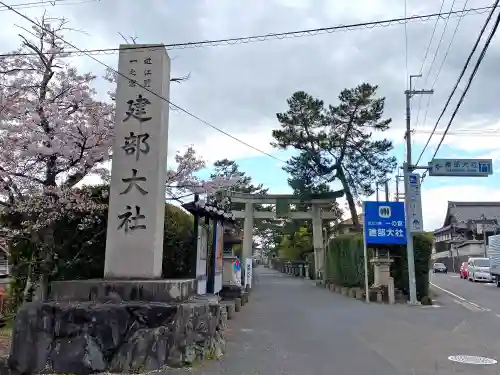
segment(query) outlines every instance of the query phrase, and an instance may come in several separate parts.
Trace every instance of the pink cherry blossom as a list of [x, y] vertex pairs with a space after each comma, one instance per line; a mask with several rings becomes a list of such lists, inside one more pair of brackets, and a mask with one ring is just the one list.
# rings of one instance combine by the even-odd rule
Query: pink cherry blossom
[[[88, 174], [98, 174], [106, 180], [110, 175], [103, 163], [109, 159], [114, 135], [114, 91], [109, 92], [109, 101], [98, 99], [94, 87], [99, 78], [91, 73], [81, 74], [65, 60], [64, 46], [57, 38], [65, 29], [65, 21], [50, 20], [51, 33], [47, 33], [36, 26], [28, 37], [21, 36], [22, 46], [16, 51], [19, 55], [0, 58], [0, 178], [2, 190], [0, 204], [23, 214], [26, 219], [24, 225], [26, 232], [44, 230], [59, 218], [72, 212], [90, 212], [103, 209], [75, 187]], [[202, 183], [194, 174], [207, 166], [190, 145], [184, 152], [175, 154], [175, 167], [167, 170], [166, 187], [166, 196], [174, 196], [183, 191], [193, 191], [210, 195], [221, 189], [226, 189], [235, 183], [233, 179], [219, 179]], [[116, 78], [115, 73], [109, 70], [104, 79], [113, 84]]]

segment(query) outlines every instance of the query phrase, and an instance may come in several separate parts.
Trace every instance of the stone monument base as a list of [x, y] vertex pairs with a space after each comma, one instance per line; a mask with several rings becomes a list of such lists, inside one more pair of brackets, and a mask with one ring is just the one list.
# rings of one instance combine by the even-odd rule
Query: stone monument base
[[13, 338], [9, 366], [16, 373], [62, 373], [85, 374], [96, 372], [110, 372], [125, 373], [158, 370], [165, 366], [175, 367], [191, 363], [198, 359], [221, 357], [225, 344], [222, 333], [228, 313], [222, 310], [217, 300], [194, 299], [188, 302], [175, 304], [156, 302], [97, 303], [89, 302], [36, 302], [25, 304], [18, 312], [13, 332]]
[[224, 285], [219, 293], [220, 297], [224, 300], [232, 300], [236, 298], [241, 298], [244, 293], [245, 293], [245, 289], [241, 286], [233, 285]]
[[196, 280], [83, 280], [75, 281], [54, 282], [51, 289], [51, 301], [28, 303], [22, 306], [15, 319], [9, 366], [14, 373], [62, 373], [85, 374], [97, 372], [112, 372], [125, 373], [158, 370], [165, 366], [181, 366], [199, 359], [220, 357], [224, 349], [223, 330], [227, 316], [226, 306], [220, 305], [218, 296], [196, 297]]
[[164, 302], [184, 302], [190, 297], [195, 295], [197, 291], [197, 281], [194, 279], [182, 279], [132, 280], [90, 279], [89, 280], [56, 281], [51, 284], [50, 299], [56, 301], [91, 301], [110, 302], [133, 301]]

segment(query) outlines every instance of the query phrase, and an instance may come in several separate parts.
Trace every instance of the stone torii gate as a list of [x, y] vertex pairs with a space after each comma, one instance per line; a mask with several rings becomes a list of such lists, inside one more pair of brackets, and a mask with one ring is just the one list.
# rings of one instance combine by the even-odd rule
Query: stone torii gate
[[[244, 229], [242, 253], [242, 260], [252, 255], [254, 219], [267, 219], [284, 218], [305, 220], [312, 219], [313, 235], [313, 243], [316, 275], [324, 268], [324, 247], [322, 225], [322, 220], [333, 220], [337, 218], [335, 212], [321, 210], [323, 206], [329, 205], [344, 194], [343, 189], [335, 192], [314, 195], [302, 196], [287, 194], [250, 194], [234, 192], [226, 192], [226, 195], [230, 197], [233, 203], [245, 203], [245, 211], [233, 211], [235, 219], [244, 219]], [[276, 212], [260, 211], [254, 211], [253, 204], [276, 204]], [[290, 204], [311, 204], [311, 209], [303, 212], [290, 212]]]

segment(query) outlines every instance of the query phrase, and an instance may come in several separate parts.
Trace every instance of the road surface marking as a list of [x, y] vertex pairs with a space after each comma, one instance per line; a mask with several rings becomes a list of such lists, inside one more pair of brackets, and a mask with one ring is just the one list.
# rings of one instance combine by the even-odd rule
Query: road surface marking
[[491, 358], [477, 356], [463, 355], [457, 355], [453, 356], [449, 356], [448, 358], [450, 361], [468, 364], [489, 365], [495, 364], [499, 363], [495, 359]]
[[473, 312], [479, 312], [483, 311], [483, 310], [468, 303], [466, 302], [468, 301], [461, 301], [454, 299], [454, 302], [469, 310]]
[[465, 329], [468, 328], [468, 324], [466, 320], [464, 320], [456, 326], [452, 331], [454, 333], [460, 332], [458, 331], [463, 328]]
[[452, 275], [449, 277], [454, 278], [458, 278], [461, 276], [456, 275]]
[[491, 309], [486, 308], [479, 305], [471, 301], [467, 301], [468, 303], [473, 305], [478, 308], [479, 308], [484, 311], [491, 311]]
[[496, 316], [500, 318], [500, 314], [495, 314]]
[[466, 299], [452, 292], [437, 285], [431, 282], [430, 283], [431, 285], [449, 294], [454, 297], [459, 299], [463, 301], [466, 301]]
[[[440, 290], [450, 295], [455, 298], [459, 299], [460, 301], [464, 302], [463, 306], [469, 308], [469, 310], [474, 311], [478, 311], [476, 310], [472, 310], [468, 307], [464, 305], [468, 304], [479, 311], [490, 311], [492, 310], [483, 307], [473, 302], [469, 301], [462, 297], [452, 292], [433, 283], [430, 283], [431, 285]], [[458, 303], [457, 299], [454, 301]]]

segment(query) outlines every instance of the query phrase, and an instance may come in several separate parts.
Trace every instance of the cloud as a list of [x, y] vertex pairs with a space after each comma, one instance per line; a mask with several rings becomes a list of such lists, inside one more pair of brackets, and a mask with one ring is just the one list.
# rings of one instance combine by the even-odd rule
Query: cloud
[[[365, 82], [379, 85], [379, 93], [387, 98], [385, 116], [393, 118], [392, 129], [383, 135], [393, 140], [397, 146], [404, 144], [405, 116], [405, 87], [408, 74], [417, 74], [420, 70], [435, 20], [407, 23], [408, 65], [405, 56], [405, 28], [402, 24], [311, 36], [221, 46], [170, 50], [173, 77], [191, 74], [190, 80], [171, 86], [171, 100], [211, 124], [268, 153], [275, 152], [269, 144], [272, 129], [277, 127], [276, 114], [287, 109], [286, 99], [295, 91], [304, 90], [330, 104], [335, 104], [340, 90]], [[105, 0], [65, 6], [46, 6], [50, 16], [66, 16], [71, 28], [83, 30], [88, 34], [68, 31], [67, 39], [81, 48], [117, 47], [123, 41], [117, 32], [138, 37], [137, 43], [176, 43], [288, 31], [399, 17], [404, 16], [404, 3], [400, 0], [364, 0], [335, 2], [324, 0], [225, 0], [125, 2], [121, 0]], [[491, 46], [471, 88], [454, 122], [438, 156], [459, 155], [464, 151], [500, 160], [497, 137], [453, 135], [453, 130], [467, 128], [477, 132], [485, 128], [500, 129], [499, 86], [500, 39]], [[412, 102], [412, 126], [416, 131], [413, 137], [415, 152], [419, 152], [429, 135], [453, 87], [486, 16], [471, 14], [463, 17], [451, 48], [441, 70], [427, 109], [427, 98], [413, 97]], [[188, 115], [175, 111], [170, 114], [169, 135], [169, 156], [191, 144], [209, 162], [222, 158], [236, 159], [256, 156], [259, 152], [233, 140]], [[423, 188], [425, 229], [432, 229], [441, 226], [447, 200], [471, 200], [500, 198], [499, 190], [473, 185]], [[437, 22], [434, 40], [423, 68], [423, 78], [415, 80], [415, 87], [429, 89], [435, 81], [458, 18], [451, 18], [430, 74], [429, 69], [446, 20]], [[13, 24], [31, 28], [29, 24], [11, 12], [3, 11], [0, 16], [3, 26], [0, 47], [5, 52], [18, 47], [20, 29]], [[441, 4], [437, 1], [413, 1], [408, 1], [407, 15], [437, 13]], [[76, 56], [68, 60], [83, 72], [90, 71], [98, 75], [105, 73], [102, 65], [86, 56]], [[101, 54], [94, 57], [115, 68], [118, 58], [116, 54]], [[44, 8], [29, 8], [21, 11], [31, 17], [41, 17]], [[456, 102], [456, 98], [442, 120], [438, 131], [443, 131]], [[479, 7], [491, 5], [489, 0], [478, 0], [469, 6]], [[271, 172], [282, 167], [273, 159], [266, 166]], [[102, 82], [95, 87], [103, 98], [108, 86]], [[435, 149], [441, 134], [435, 134], [428, 151]], [[445, 0], [444, 11], [449, 10], [453, 0]], [[462, 2], [455, 5], [455, 11], [463, 6]]]
[[433, 230], [442, 227], [446, 213], [448, 201], [500, 201], [500, 188], [493, 188], [481, 185], [465, 185], [445, 186], [433, 188], [425, 188], [425, 183], [422, 190], [424, 225], [425, 230]]
[[[404, 105], [405, 67], [403, 26], [397, 24], [388, 27], [365, 29], [314, 36], [234, 45], [168, 51], [172, 59], [172, 76], [178, 76], [191, 73], [191, 80], [172, 86], [171, 99], [203, 119], [240, 138], [263, 145], [253, 134], [264, 135], [276, 126], [275, 113], [286, 109], [286, 100], [295, 90], [305, 90], [333, 105], [340, 90], [366, 81], [380, 85], [380, 94], [386, 96], [386, 114], [393, 118], [395, 138], [402, 142], [404, 122]], [[81, 48], [117, 47], [123, 41], [117, 32], [138, 37], [138, 43], [181, 42], [260, 34], [397, 17], [404, 15], [403, 2], [394, 0], [364, 0], [335, 3], [328, 1], [285, 0], [169, 2], [150, 0], [146, 9], [143, 3], [126, 3], [108, 0], [69, 6], [47, 7], [50, 15], [67, 17], [72, 28], [85, 30], [88, 34], [70, 32], [67, 38]], [[498, 75], [496, 63], [500, 51], [497, 42], [489, 52], [456, 122], [457, 127], [480, 119], [493, 123], [500, 113], [497, 103], [498, 92], [494, 77]], [[471, 15], [463, 18], [435, 90], [426, 123], [432, 125], [456, 79], [485, 15]], [[219, 149], [227, 148], [226, 157], [243, 157], [245, 153], [229, 138], [224, 138], [205, 125], [183, 114], [174, 113], [171, 117], [169, 144], [176, 149], [190, 143], [197, 145], [206, 158], [211, 158], [211, 144], [217, 144]], [[410, 73], [418, 72], [435, 22], [431, 21], [409, 23], [407, 28], [410, 47], [408, 59]], [[20, 40], [16, 36], [21, 30], [13, 26], [4, 28], [0, 41], [3, 51], [15, 48]], [[408, 1], [408, 15], [437, 12], [439, 3]], [[79, 69], [102, 73], [105, 68], [85, 55], [70, 59]], [[9, 12], [1, 12], [5, 26], [14, 23], [26, 26], [26, 22]], [[439, 52], [428, 82], [432, 82], [444, 55], [444, 47]], [[117, 55], [96, 55], [99, 60], [116, 67]], [[443, 40], [446, 47], [458, 18], [452, 18]], [[450, 137], [448, 141], [459, 147], [475, 147], [462, 139]], [[29, 16], [41, 16], [43, 8], [22, 10]], [[440, 21], [436, 30], [436, 39], [440, 34], [445, 21]], [[473, 4], [477, 7], [490, 4], [484, 0]], [[417, 87], [423, 85], [425, 78], [416, 82]], [[429, 52], [430, 61], [436, 44]], [[447, 1], [444, 10], [452, 3]]]

